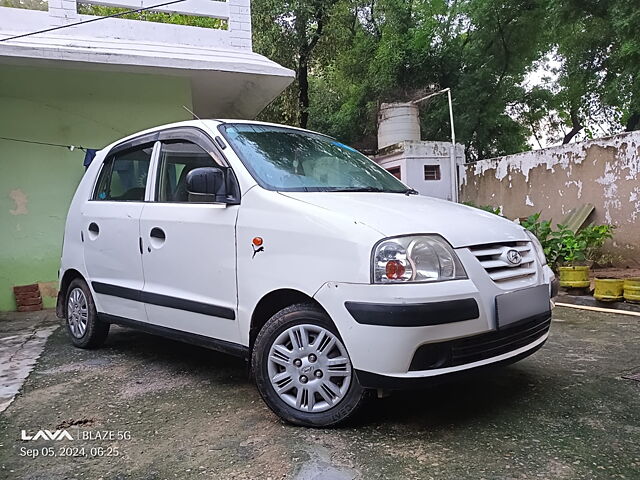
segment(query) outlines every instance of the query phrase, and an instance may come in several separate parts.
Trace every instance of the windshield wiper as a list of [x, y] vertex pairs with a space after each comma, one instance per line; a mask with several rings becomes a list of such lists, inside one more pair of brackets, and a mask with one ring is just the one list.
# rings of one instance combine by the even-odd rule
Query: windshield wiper
[[376, 187], [347, 187], [343, 188], [332, 188], [328, 189], [328, 191], [335, 192], [385, 192], [386, 190]]
[[368, 192], [391, 193], [397, 193], [409, 195], [419, 195], [419, 192], [416, 190], [411, 188], [403, 190], [397, 190], [385, 189], [377, 187], [368, 186], [366, 187], [350, 187], [332, 188], [328, 187], [325, 191], [332, 192]]

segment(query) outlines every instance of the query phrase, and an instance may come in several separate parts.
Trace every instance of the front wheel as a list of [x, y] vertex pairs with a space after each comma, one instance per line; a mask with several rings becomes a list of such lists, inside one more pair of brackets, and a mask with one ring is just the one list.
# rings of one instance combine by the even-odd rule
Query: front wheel
[[292, 424], [314, 427], [326, 427], [343, 421], [355, 413], [363, 401], [364, 393], [355, 376], [348, 353], [335, 327], [325, 312], [311, 304], [297, 304], [284, 309], [269, 319], [257, 336], [252, 355], [252, 368], [260, 394], [269, 407], [279, 416]]

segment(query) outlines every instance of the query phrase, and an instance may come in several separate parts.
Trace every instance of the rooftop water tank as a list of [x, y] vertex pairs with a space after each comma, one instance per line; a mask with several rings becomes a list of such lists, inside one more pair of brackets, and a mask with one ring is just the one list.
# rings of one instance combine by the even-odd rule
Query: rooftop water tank
[[419, 109], [417, 105], [413, 103], [382, 103], [378, 115], [378, 149], [404, 141], [420, 141]]

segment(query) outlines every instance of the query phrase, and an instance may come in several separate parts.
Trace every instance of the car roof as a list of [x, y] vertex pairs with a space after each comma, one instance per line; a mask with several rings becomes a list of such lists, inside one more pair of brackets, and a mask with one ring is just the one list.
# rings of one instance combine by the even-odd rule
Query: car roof
[[144, 135], [179, 127], [204, 127], [214, 133], [217, 126], [224, 124], [251, 124], [285, 128], [302, 131], [315, 134], [326, 135], [306, 129], [288, 125], [254, 120], [238, 119], [220, 119], [206, 118], [204, 119], [198, 119], [188, 120], [155, 126], [145, 130], [137, 132], [125, 137], [118, 139], [100, 150], [105, 152], [120, 144]]

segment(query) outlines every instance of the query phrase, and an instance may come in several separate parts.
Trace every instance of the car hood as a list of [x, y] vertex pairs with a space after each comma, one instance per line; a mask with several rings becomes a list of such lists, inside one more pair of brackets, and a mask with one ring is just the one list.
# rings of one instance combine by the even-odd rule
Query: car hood
[[280, 192], [285, 196], [337, 213], [351, 217], [356, 222], [365, 224], [386, 236], [420, 233], [429, 233], [440, 234], [455, 248], [488, 243], [512, 241], [529, 241], [522, 227], [507, 219], [479, 209], [426, 196], [388, 193], [358, 192]]

